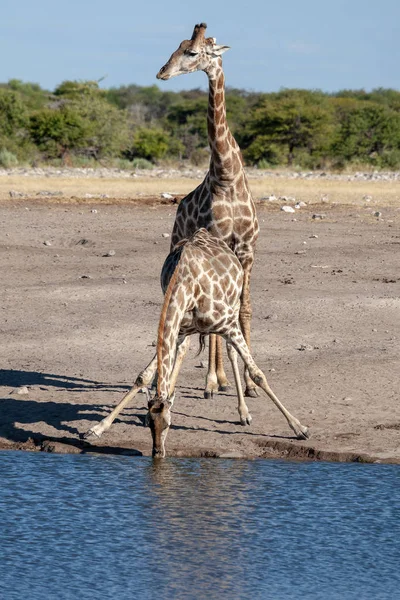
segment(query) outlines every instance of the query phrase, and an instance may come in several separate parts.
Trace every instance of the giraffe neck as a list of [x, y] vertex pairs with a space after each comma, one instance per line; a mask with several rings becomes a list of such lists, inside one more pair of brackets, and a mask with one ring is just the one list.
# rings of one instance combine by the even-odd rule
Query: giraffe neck
[[158, 329], [157, 352], [157, 368], [158, 372], [157, 389], [157, 395], [166, 400], [170, 394], [170, 383], [175, 357], [180, 326], [186, 306], [186, 300], [184, 290], [179, 288], [176, 284], [179, 272], [179, 264], [172, 275], [166, 291]]
[[207, 119], [209, 144], [211, 149], [210, 174], [215, 180], [223, 182], [229, 181], [234, 179], [236, 174], [233, 167], [232, 154], [240, 154], [239, 148], [229, 129], [226, 117], [225, 90], [225, 80], [222, 65], [222, 61], [219, 57], [206, 72], [209, 80], [209, 99]]

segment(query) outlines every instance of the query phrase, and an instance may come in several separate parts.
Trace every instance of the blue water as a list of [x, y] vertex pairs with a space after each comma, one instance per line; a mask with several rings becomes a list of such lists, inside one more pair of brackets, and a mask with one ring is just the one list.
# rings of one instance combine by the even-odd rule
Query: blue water
[[374, 465], [231, 460], [167, 459], [155, 462], [145, 458], [0, 452], [0, 596], [1, 600], [94, 599], [257, 599], [395, 599], [400, 597], [400, 509], [399, 490], [400, 468], [393, 465]]

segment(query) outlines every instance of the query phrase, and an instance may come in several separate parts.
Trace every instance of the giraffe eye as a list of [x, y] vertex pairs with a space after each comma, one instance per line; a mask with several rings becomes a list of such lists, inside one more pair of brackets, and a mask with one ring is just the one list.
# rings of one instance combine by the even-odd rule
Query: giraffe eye
[[198, 52], [190, 50], [188, 50], [184, 53], [187, 54], [189, 56], [195, 56], [199, 53]]

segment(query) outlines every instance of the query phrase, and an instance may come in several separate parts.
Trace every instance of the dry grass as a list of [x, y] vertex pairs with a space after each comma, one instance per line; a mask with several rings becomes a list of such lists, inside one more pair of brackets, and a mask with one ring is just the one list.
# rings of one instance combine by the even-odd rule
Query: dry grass
[[[183, 195], [194, 189], [200, 182], [200, 180], [188, 178], [168, 179], [143, 176], [127, 179], [85, 178], [62, 178], [10, 176], [0, 178], [0, 201], [10, 200], [10, 191], [14, 190], [24, 194], [22, 201], [35, 198], [46, 201], [46, 199], [36, 195], [42, 191], [62, 191], [62, 197], [49, 198], [50, 202], [65, 202], [85, 200], [85, 194], [110, 196], [105, 202], [115, 199], [119, 201], [139, 200], [148, 197], [159, 197], [161, 193], [168, 192], [178, 195]], [[319, 204], [324, 197], [331, 203], [364, 206], [366, 203], [364, 196], [371, 196], [370, 206], [379, 206], [400, 205], [400, 184], [394, 181], [350, 181], [321, 179], [307, 180], [295, 180], [287, 178], [265, 177], [258, 179], [250, 179], [250, 186], [256, 199], [269, 195], [294, 197], [298, 201], [303, 201], [309, 204]], [[97, 203], [102, 199], [95, 199]]]

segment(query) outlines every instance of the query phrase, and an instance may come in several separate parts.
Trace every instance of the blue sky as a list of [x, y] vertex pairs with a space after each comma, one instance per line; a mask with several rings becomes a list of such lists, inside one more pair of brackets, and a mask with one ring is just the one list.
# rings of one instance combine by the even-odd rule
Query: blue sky
[[206, 74], [198, 73], [179, 77], [167, 82], [156, 82], [155, 75], [183, 39], [190, 38], [195, 23], [205, 21], [208, 25], [207, 35], [217, 38], [217, 42], [231, 46], [231, 50], [223, 56], [227, 85], [255, 91], [276, 91], [283, 87], [294, 87], [332, 91], [348, 88], [354, 89], [384, 87], [400, 88], [400, 0], [373, 2], [366, 0], [281, 0], [275, 3], [264, 0], [238, 0], [187, 2], [180, 0], [154, 0], [138, 2], [134, 0], [72, 0], [57, 2], [53, 0], [2, 0], [0, 31], [0, 81], [5, 82], [12, 78], [35, 82], [48, 89], [53, 89], [62, 81], [68, 79], [99, 79], [106, 76], [102, 86], [109, 87], [127, 84], [149, 85], [158, 84], [164, 91], [207, 87]]

